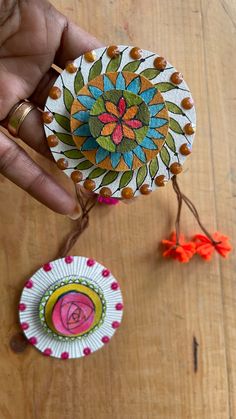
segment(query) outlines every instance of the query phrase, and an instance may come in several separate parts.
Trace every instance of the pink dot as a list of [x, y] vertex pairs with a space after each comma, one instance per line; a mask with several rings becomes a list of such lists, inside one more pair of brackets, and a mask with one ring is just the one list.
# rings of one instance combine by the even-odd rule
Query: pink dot
[[19, 311], [25, 311], [26, 307], [27, 306], [23, 303], [20, 303], [18, 307]]
[[88, 347], [87, 347], [85, 348], [84, 348], [83, 352], [85, 356], [86, 356], [90, 355], [91, 351], [92, 350]]
[[46, 348], [43, 352], [44, 355], [46, 356], [50, 356], [52, 354], [52, 350], [50, 348]]
[[61, 359], [65, 360], [69, 358], [69, 353], [68, 352], [64, 352], [62, 353], [61, 354]]
[[102, 276], [104, 277], [108, 277], [110, 275], [110, 271], [108, 269], [104, 269], [102, 272]]
[[103, 336], [102, 338], [102, 342], [105, 344], [109, 342], [110, 340], [111, 339], [107, 336]]
[[37, 343], [37, 338], [36, 337], [33, 337], [29, 338], [29, 343], [33, 345], [36, 345]]
[[95, 260], [93, 259], [88, 259], [87, 262], [87, 266], [91, 267], [95, 264]]
[[33, 287], [33, 281], [32, 280], [29, 280], [25, 283], [25, 287], [29, 289]]
[[112, 327], [115, 329], [117, 329], [120, 325], [121, 324], [117, 321], [115, 321], [112, 323]]
[[117, 290], [119, 288], [119, 284], [117, 282], [113, 282], [111, 285], [111, 289], [113, 290]]
[[29, 328], [29, 324], [27, 322], [23, 322], [22, 324], [21, 322], [21, 329], [23, 330], [27, 330]]
[[66, 256], [65, 258], [65, 262], [68, 264], [72, 263], [74, 259], [73, 256]]
[[48, 272], [52, 270], [52, 266], [51, 263], [47, 263], [43, 265], [43, 268], [45, 272]]
[[120, 310], [118, 311], [123, 310], [123, 304], [121, 303], [117, 303], [115, 307], [117, 311], [118, 310]]

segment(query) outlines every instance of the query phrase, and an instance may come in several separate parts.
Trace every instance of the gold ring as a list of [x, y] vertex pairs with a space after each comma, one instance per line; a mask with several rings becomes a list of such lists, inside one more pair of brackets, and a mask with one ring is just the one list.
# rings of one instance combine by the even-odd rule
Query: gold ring
[[35, 107], [32, 103], [24, 101], [23, 101], [13, 107], [9, 115], [7, 124], [7, 128], [10, 134], [16, 137], [22, 124], [26, 117]]

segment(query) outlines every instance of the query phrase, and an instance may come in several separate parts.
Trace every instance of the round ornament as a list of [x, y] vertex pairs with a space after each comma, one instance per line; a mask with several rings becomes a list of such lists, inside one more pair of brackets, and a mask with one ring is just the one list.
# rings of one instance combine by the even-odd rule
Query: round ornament
[[77, 358], [90, 354], [109, 342], [115, 331], [119, 326], [122, 318], [123, 302], [119, 285], [109, 270], [92, 259], [88, 259], [84, 257], [76, 257], [69, 256], [56, 260], [45, 265], [35, 273], [31, 279], [26, 282], [19, 305], [20, 324], [29, 342], [46, 355], [62, 359]]
[[[144, 189], [149, 193], [163, 185], [175, 174], [172, 169], [178, 165], [180, 174], [185, 159], [191, 152], [195, 131], [196, 118], [193, 100], [190, 91], [181, 74], [162, 57], [157, 54], [134, 47], [114, 45], [87, 53], [74, 61], [72, 73], [70, 64], [59, 76], [46, 103], [43, 120], [48, 143], [59, 168], [73, 178], [79, 171], [78, 183], [86, 186], [89, 180], [93, 182], [93, 191], [98, 193], [108, 186], [112, 197], [125, 198], [128, 187], [134, 197], [144, 193]], [[162, 179], [161, 185], [158, 179]]]

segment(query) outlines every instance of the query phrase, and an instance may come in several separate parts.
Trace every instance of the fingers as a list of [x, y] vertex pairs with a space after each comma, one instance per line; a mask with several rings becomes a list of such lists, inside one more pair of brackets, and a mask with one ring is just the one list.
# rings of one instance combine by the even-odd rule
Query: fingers
[[40, 81], [38, 85], [29, 99], [30, 101], [40, 108], [43, 109], [49, 93], [50, 88], [54, 85], [54, 83], [58, 77], [60, 73], [53, 68], [50, 68], [44, 75]]
[[[52, 155], [48, 147], [43, 127], [42, 123], [41, 112], [36, 108], [31, 110], [26, 117], [22, 123], [19, 129], [18, 136], [20, 138], [28, 145], [33, 149], [44, 156], [53, 161]], [[7, 129], [8, 124], [7, 123], [7, 119], [3, 120], [5, 121], [1, 121], [2, 126]]]
[[35, 108], [29, 113], [21, 125], [19, 131], [18, 136], [27, 144], [33, 149], [49, 159], [53, 160], [52, 155], [48, 147], [43, 126], [42, 121], [41, 112]]
[[64, 29], [62, 33], [61, 43], [54, 60], [55, 64], [62, 68], [65, 68], [67, 61], [77, 58], [84, 53], [91, 50], [101, 47], [103, 44], [90, 34], [85, 31], [70, 21], [66, 21]]
[[0, 173], [1, 173], [46, 206], [56, 212], [69, 215], [74, 219], [79, 217], [80, 213], [75, 197], [73, 197], [69, 194], [58, 184], [54, 181], [52, 177], [43, 170], [13, 141], [0, 132]]

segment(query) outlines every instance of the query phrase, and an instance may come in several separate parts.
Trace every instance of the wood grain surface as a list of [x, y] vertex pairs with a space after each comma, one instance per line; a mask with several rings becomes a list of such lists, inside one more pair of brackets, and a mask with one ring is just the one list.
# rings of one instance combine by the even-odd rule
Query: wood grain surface
[[[163, 260], [158, 249], [159, 241], [172, 230], [176, 207], [171, 184], [150, 196], [138, 199], [131, 205], [120, 205], [114, 208], [98, 208], [92, 213], [90, 225], [73, 249], [73, 254], [93, 257], [110, 268], [121, 284], [125, 303], [123, 324], [108, 347], [85, 359], [64, 361], [45, 358], [31, 346], [19, 356], [9, 349], [9, 340], [17, 330], [17, 306], [23, 283], [42, 264], [55, 257], [59, 245], [65, 236], [73, 227], [73, 222], [46, 209], [4, 178], [0, 177], [0, 194], [1, 239], [0, 262], [1, 269], [0, 326], [1, 337], [0, 354], [0, 419], [155, 419], [236, 419], [236, 304], [235, 253], [226, 262], [216, 256], [211, 263], [205, 263], [196, 257], [185, 266]], [[235, 50], [236, 0], [53, 0], [53, 4], [63, 13], [107, 44], [131, 44], [155, 51], [164, 56], [183, 73], [195, 99], [198, 119], [198, 128], [193, 153], [185, 166], [184, 174], [179, 177], [180, 183], [186, 194], [196, 203], [202, 217], [210, 231], [219, 230], [235, 238], [236, 155], [235, 118]], [[187, 235], [199, 230], [189, 213], [184, 211], [181, 227]], [[197, 351], [197, 371], [194, 370], [194, 340]], [[37, 160], [46, 167], [46, 163], [37, 156]]]

